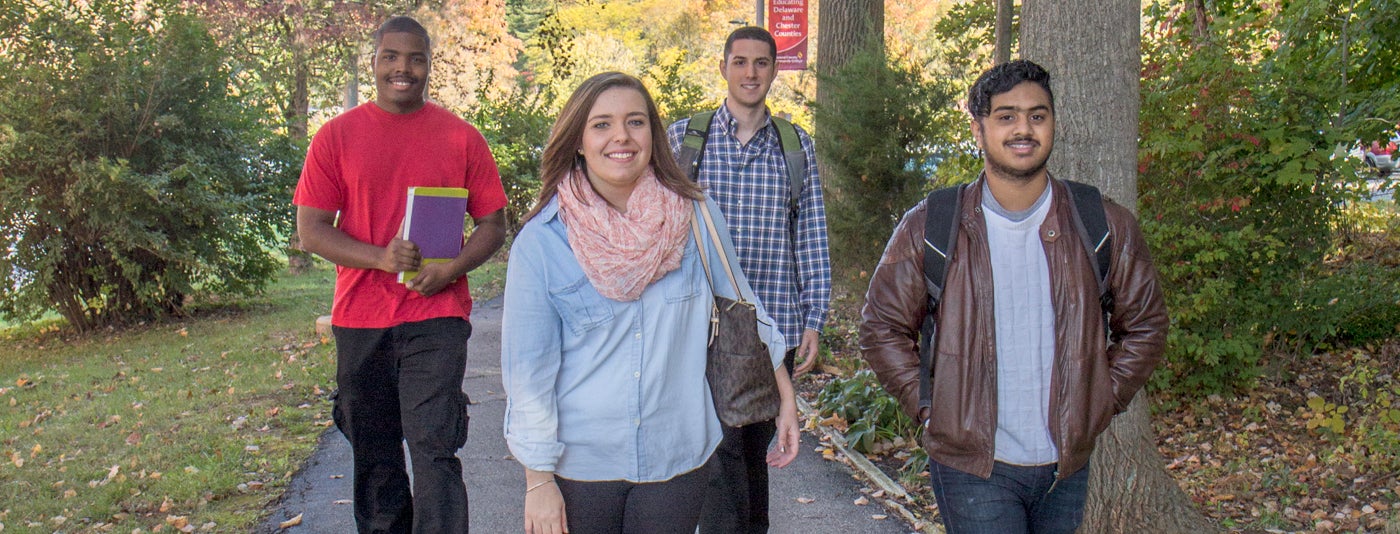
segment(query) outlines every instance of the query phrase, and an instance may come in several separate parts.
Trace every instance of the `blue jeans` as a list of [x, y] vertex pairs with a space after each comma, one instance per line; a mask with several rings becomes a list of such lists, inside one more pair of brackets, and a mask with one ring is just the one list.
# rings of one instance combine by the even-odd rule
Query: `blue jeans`
[[1056, 482], [1057, 464], [1038, 466], [1019, 466], [995, 462], [990, 479], [984, 479], [930, 460], [931, 482], [943, 522], [949, 534], [1031, 533], [1038, 534], [1060, 533], [1073, 534], [1082, 521], [1087, 494], [1089, 467], [1085, 467], [1067, 478]]

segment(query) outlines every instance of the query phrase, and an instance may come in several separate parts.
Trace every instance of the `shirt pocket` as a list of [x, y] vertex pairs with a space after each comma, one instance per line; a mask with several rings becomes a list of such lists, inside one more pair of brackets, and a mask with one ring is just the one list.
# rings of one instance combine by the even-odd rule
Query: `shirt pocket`
[[[689, 302], [702, 293], [708, 294], [710, 290], [705, 278], [703, 268], [700, 264], [698, 248], [689, 244], [685, 249], [678, 268], [673, 274], [677, 278], [675, 286], [668, 291], [666, 297], [666, 303], [680, 303]], [[711, 265], [712, 269], [717, 266]]]
[[549, 297], [559, 311], [563, 324], [575, 335], [581, 335], [611, 322], [614, 316], [611, 301], [598, 293], [584, 275], [560, 287], [549, 288]]

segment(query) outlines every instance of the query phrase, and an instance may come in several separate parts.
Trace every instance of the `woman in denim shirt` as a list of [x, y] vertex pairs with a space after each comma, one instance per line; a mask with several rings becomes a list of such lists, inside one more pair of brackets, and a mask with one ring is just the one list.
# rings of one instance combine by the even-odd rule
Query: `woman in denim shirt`
[[[503, 381], [508, 395], [505, 429], [509, 449], [526, 470], [525, 529], [527, 533], [693, 533], [710, 475], [705, 467], [722, 434], [704, 373], [712, 299], [699, 254], [718, 266], [717, 246], [735, 257], [720, 211], [681, 171], [674, 160], [656, 106], [640, 80], [621, 73], [603, 73], [583, 82], [566, 103], [543, 154], [541, 196], [512, 245], [506, 281], [502, 342]], [[778, 445], [767, 460], [780, 468], [796, 457], [798, 436], [795, 400], [790, 380], [780, 365], [785, 346], [775, 324], [759, 307], [759, 333], [769, 347], [782, 402], [778, 422]], [[713, 243], [704, 231], [699, 244], [692, 238], [690, 220], [703, 201], [715, 218], [721, 243]], [[734, 270], [744, 298], [758, 302], [739, 269]], [[721, 296], [737, 297], [726, 282], [713, 288]]]

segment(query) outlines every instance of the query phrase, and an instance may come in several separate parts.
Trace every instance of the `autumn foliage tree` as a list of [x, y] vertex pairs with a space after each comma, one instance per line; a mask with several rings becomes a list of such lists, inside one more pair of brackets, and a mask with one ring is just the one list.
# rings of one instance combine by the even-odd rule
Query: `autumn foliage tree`
[[518, 73], [513, 64], [523, 48], [522, 42], [507, 31], [505, 0], [445, 0], [439, 7], [421, 9], [418, 17], [433, 38], [433, 54], [429, 94], [435, 102], [461, 113], [480, 106], [481, 98], [500, 98], [516, 90]]
[[87, 3], [19, 2], [0, 12], [0, 26], [13, 29], [0, 39], [0, 50], [10, 63], [0, 71], [0, 189], [0, 233], [9, 247], [0, 251], [0, 275], [7, 290], [0, 293], [0, 316], [24, 320], [54, 309], [78, 330], [137, 322], [180, 312], [188, 296], [197, 293], [245, 293], [259, 290], [279, 265], [269, 249], [289, 222], [282, 193], [295, 181], [296, 150], [289, 138], [266, 131], [230, 86], [226, 59], [200, 20], [172, 1], [111, 0]]
[[308, 120], [313, 102], [325, 107], [333, 103], [338, 87], [343, 84], [360, 47], [379, 22], [396, 6], [388, 2], [346, 2], [334, 0], [186, 0], [207, 21], [221, 43], [231, 52], [234, 80], [248, 89], [249, 96], [296, 139], [304, 139], [308, 131]]

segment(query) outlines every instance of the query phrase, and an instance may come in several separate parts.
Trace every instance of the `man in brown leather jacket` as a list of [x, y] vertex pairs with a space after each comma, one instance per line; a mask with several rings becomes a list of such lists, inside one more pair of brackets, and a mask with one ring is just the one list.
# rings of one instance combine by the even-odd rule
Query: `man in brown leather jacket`
[[1106, 334], [1094, 261], [1080, 239], [1067, 185], [1049, 175], [1045, 165], [1053, 147], [1055, 114], [1048, 72], [1030, 61], [1014, 61], [986, 71], [969, 92], [972, 131], [984, 156], [984, 169], [978, 180], [962, 191], [958, 233], [934, 319], [937, 325], [930, 408], [919, 409], [918, 329], [929, 310], [923, 271], [926, 207], [923, 202], [907, 212], [895, 230], [868, 288], [859, 337], [864, 358], [906, 413], [925, 424], [921, 442], [928, 453], [933, 490], [949, 532], [1073, 532], [1081, 522], [1087, 490], [1088, 462], [1096, 438], [1142, 387], [1162, 355], [1169, 321], [1147, 247], [1133, 214], [1107, 199], [1103, 201], [1112, 246], [1107, 282], [1114, 298]]

